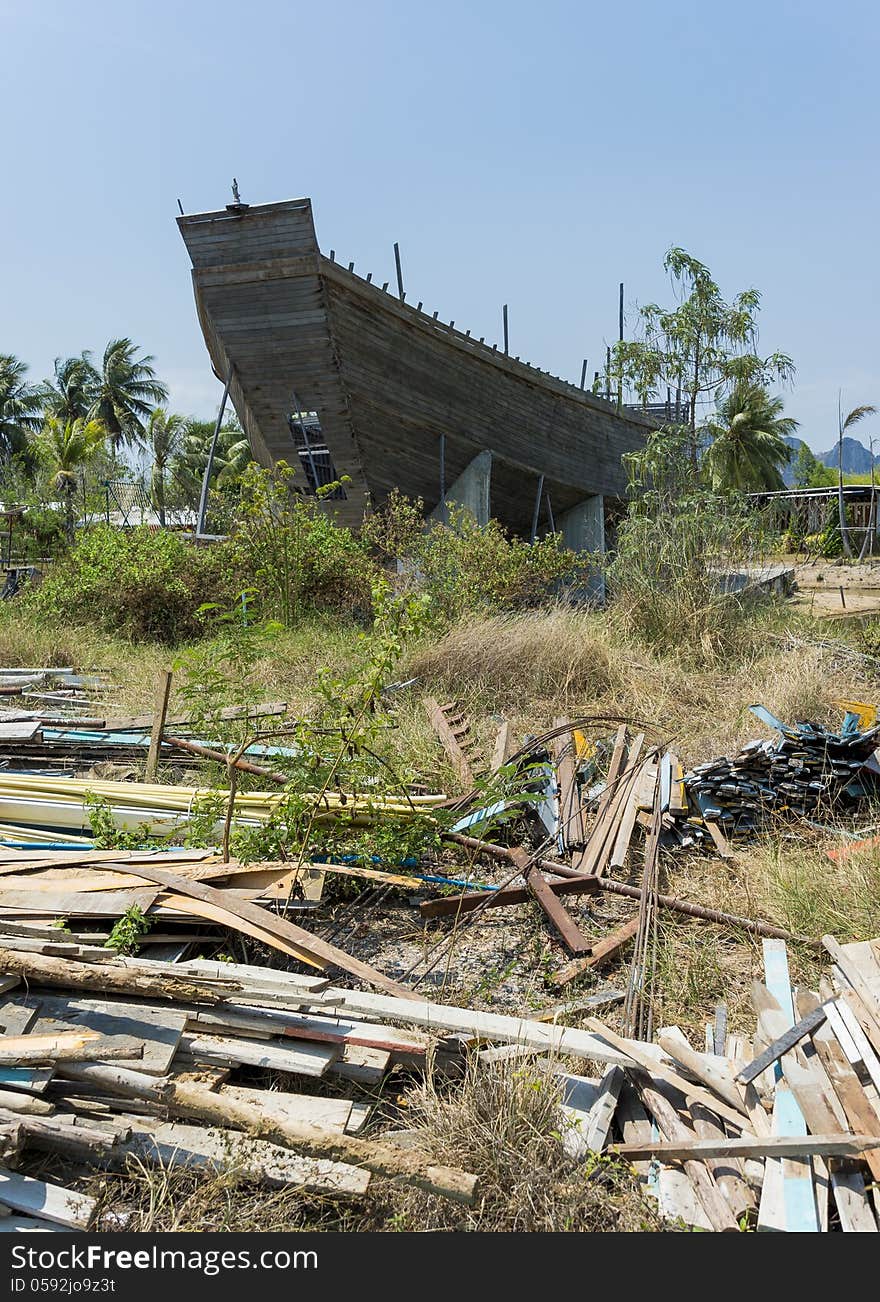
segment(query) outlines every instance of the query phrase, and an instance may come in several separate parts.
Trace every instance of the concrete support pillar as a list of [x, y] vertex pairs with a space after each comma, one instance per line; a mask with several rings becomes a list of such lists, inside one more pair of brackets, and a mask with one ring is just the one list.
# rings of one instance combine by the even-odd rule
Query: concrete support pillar
[[[604, 556], [605, 548], [604, 523], [604, 499], [600, 494], [590, 497], [567, 511], [559, 518], [557, 529], [562, 535], [564, 544], [573, 551], [597, 553]], [[603, 575], [597, 569], [589, 577], [586, 591], [593, 600], [604, 601], [605, 587]]]
[[[445, 496], [447, 502], [452, 502], [466, 509], [473, 515], [480, 526], [487, 525], [490, 517], [490, 491], [492, 455], [491, 451], [481, 451], [447, 490]], [[441, 502], [432, 513], [432, 519], [441, 519], [443, 514]]]

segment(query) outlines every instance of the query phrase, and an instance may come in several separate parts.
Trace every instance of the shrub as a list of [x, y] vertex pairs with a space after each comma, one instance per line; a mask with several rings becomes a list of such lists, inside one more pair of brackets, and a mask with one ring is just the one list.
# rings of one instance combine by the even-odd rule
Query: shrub
[[102, 524], [82, 534], [65, 559], [47, 573], [40, 587], [28, 594], [27, 601], [39, 616], [58, 622], [87, 623], [111, 633], [118, 633], [134, 641], [156, 640], [172, 644], [198, 635], [202, 630], [197, 608], [211, 600], [231, 601], [241, 586], [230, 546], [222, 543], [203, 548], [194, 546], [175, 533], [140, 527], [123, 531]]
[[306, 613], [322, 610], [355, 612], [366, 620], [371, 608], [371, 583], [376, 571], [362, 542], [351, 530], [338, 526], [317, 500], [293, 493], [293, 470], [280, 460], [271, 471], [251, 463], [243, 474], [241, 503], [230, 546], [237, 568], [248, 577], [248, 583], [256, 590], [263, 615], [293, 628]]
[[663, 498], [650, 492], [633, 504], [618, 529], [617, 552], [607, 568], [613, 598], [609, 617], [622, 632], [661, 652], [673, 652], [687, 660], [710, 663], [737, 651], [753, 638], [754, 629], [746, 613], [762, 599], [758, 594], [733, 590], [727, 577], [763, 558], [767, 543], [760, 516], [738, 497], [720, 497], [705, 491], [676, 498]]
[[[823, 530], [816, 537], [816, 550], [819, 555], [829, 559], [842, 557], [844, 553], [843, 541], [840, 528], [839, 509], [837, 502], [828, 506]], [[851, 514], [848, 507], [844, 507], [847, 524], [852, 525]]]
[[365, 523], [363, 534], [385, 560], [409, 557], [402, 581], [422, 588], [428, 596], [433, 623], [443, 626], [469, 615], [533, 608], [557, 596], [560, 585], [585, 579], [590, 560], [563, 547], [560, 535], [553, 534], [532, 543], [510, 535], [496, 519], [481, 527], [468, 510], [450, 505], [448, 523], [422, 521], [422, 506], [393, 493], [384, 510]]
[[65, 524], [63, 513], [51, 507], [38, 506], [29, 508], [24, 515], [18, 527], [19, 534], [27, 540], [26, 547], [29, 552], [33, 552], [39, 557], [51, 552], [64, 540]]

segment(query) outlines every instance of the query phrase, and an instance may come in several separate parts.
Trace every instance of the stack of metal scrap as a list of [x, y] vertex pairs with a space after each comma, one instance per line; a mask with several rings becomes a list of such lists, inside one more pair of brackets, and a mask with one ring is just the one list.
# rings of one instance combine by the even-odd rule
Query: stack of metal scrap
[[880, 770], [874, 754], [880, 742], [880, 724], [863, 728], [864, 715], [848, 710], [839, 733], [813, 723], [800, 722], [791, 727], [777, 719], [761, 706], [752, 706], [752, 713], [777, 732], [776, 739], [751, 741], [734, 757], [721, 757], [691, 770], [684, 778], [690, 812], [679, 820], [679, 829], [698, 838], [706, 837], [705, 823], [720, 824], [727, 835], [751, 833], [766, 825], [769, 819], [794, 815], [806, 817], [832, 805], [850, 804], [862, 798]]

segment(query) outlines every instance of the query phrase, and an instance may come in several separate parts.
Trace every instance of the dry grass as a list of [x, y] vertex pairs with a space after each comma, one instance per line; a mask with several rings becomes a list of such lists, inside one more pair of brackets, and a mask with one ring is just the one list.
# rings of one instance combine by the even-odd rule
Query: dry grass
[[541, 731], [557, 713], [618, 715], [649, 724], [657, 738], [671, 739], [686, 763], [695, 763], [735, 749], [762, 731], [747, 707], [760, 702], [784, 719], [808, 718], [825, 721], [840, 717], [833, 701], [845, 696], [880, 697], [880, 678], [864, 659], [807, 641], [793, 649], [783, 634], [771, 627], [764, 642], [755, 641], [748, 655], [731, 664], [696, 670], [682, 656], [658, 656], [646, 648], [621, 641], [602, 615], [559, 606], [550, 610], [462, 623], [436, 642], [414, 650], [407, 668], [420, 679], [419, 689], [462, 700], [477, 714], [505, 712], [518, 732]]
[[500, 706], [521, 706], [523, 700], [555, 700], [561, 707], [586, 698], [600, 698], [614, 692], [620, 681], [613, 662], [613, 649], [603, 631], [600, 617], [561, 606], [546, 611], [508, 616], [491, 616], [459, 624], [437, 642], [420, 647], [411, 658], [409, 669], [427, 682], [454, 692], [465, 688], [473, 697], [484, 697]]
[[480, 1201], [472, 1208], [463, 1208], [409, 1189], [395, 1191], [395, 1226], [401, 1230], [447, 1229], [486, 1232], [581, 1232], [658, 1230], [666, 1228], [645, 1198], [631, 1170], [623, 1164], [599, 1158], [587, 1163], [567, 1157], [560, 1141], [561, 1084], [551, 1064], [543, 1066], [511, 1062], [486, 1067], [472, 1062], [452, 1090], [439, 1086], [430, 1076], [408, 1096], [407, 1116], [420, 1144], [440, 1161], [469, 1170], [480, 1177]]

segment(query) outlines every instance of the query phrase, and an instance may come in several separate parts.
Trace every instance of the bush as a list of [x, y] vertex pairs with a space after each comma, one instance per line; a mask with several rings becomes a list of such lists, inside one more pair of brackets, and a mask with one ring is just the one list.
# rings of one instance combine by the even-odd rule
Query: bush
[[282, 460], [270, 471], [251, 464], [244, 473], [238, 518], [229, 545], [237, 568], [248, 577], [248, 582], [256, 591], [263, 616], [293, 628], [305, 614], [320, 611], [355, 612], [367, 620], [371, 609], [371, 584], [376, 571], [360, 538], [349, 529], [338, 526], [317, 500], [295, 494], [291, 483], [293, 472]]
[[38, 556], [43, 556], [51, 552], [62, 543], [65, 533], [65, 521], [63, 513], [51, 507], [37, 506], [28, 509], [17, 527], [19, 534], [33, 544], [29, 548], [26, 544], [28, 552], [33, 551]]
[[172, 644], [199, 635], [203, 630], [196, 611], [208, 601], [231, 602], [243, 586], [230, 546], [222, 543], [203, 548], [192, 545], [175, 533], [139, 527], [125, 531], [102, 525], [81, 534], [66, 558], [48, 572], [39, 588], [27, 594], [27, 602], [38, 615], [57, 622], [88, 623], [107, 632], [120, 634], [134, 641], [155, 640]]
[[635, 502], [619, 527], [616, 554], [606, 570], [613, 595], [610, 618], [622, 632], [663, 653], [673, 652], [685, 659], [707, 664], [732, 654], [752, 640], [754, 629], [746, 613], [762, 599], [756, 594], [738, 593], [723, 581], [747, 565], [761, 562], [767, 546], [760, 516], [741, 499], [699, 492], [671, 500], [652, 493]]
[[[844, 553], [843, 541], [840, 528], [839, 508], [836, 503], [828, 506], [823, 530], [816, 537], [816, 550], [819, 555], [827, 559], [842, 557]], [[852, 524], [851, 515], [849, 509], [845, 507], [845, 517], [848, 525]]]
[[513, 612], [535, 607], [557, 597], [560, 585], [586, 579], [590, 559], [564, 548], [560, 535], [554, 534], [532, 543], [510, 535], [495, 519], [481, 527], [466, 509], [450, 506], [448, 523], [422, 521], [422, 504], [392, 493], [384, 510], [366, 522], [362, 536], [375, 547], [384, 561], [408, 558], [402, 581], [421, 588], [430, 598], [430, 612], [435, 625], [445, 626], [466, 616], [495, 612]]

